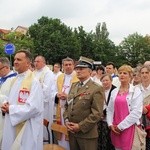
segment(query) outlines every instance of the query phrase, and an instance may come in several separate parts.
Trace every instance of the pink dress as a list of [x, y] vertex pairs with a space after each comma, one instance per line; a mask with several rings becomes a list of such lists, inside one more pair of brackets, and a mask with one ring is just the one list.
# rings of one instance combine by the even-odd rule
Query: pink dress
[[[118, 135], [113, 132], [111, 132], [111, 136], [112, 144], [116, 147], [114, 148], [118, 148], [122, 150], [131, 150], [133, 141], [134, 133], [134, 125], [133, 125], [128, 128], [122, 131], [121, 134]], [[113, 125], [118, 125], [121, 121], [125, 119], [125, 117], [129, 114], [128, 105], [126, 99], [126, 98], [128, 94], [129, 93], [124, 93], [123, 95], [117, 94], [117, 96], [115, 100], [114, 109], [115, 111], [114, 112]]]

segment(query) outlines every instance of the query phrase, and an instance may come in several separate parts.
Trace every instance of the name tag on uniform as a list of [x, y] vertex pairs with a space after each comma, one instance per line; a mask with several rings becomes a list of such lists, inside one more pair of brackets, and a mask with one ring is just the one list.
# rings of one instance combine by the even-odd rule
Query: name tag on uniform
[[28, 90], [24, 89], [20, 90], [19, 93], [18, 102], [23, 104], [26, 103], [27, 99], [29, 96], [30, 92]]

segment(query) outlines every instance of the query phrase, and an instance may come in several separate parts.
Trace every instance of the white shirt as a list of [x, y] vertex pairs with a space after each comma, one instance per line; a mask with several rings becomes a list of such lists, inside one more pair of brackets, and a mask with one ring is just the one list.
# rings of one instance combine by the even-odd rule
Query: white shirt
[[112, 79], [112, 84], [117, 87], [120, 87], [121, 84], [118, 76], [115, 76], [115, 74], [113, 74], [111, 75], [113, 80]]
[[102, 81], [101, 83], [100, 79], [95, 76], [91, 78], [93, 79], [92, 80], [102, 86]]

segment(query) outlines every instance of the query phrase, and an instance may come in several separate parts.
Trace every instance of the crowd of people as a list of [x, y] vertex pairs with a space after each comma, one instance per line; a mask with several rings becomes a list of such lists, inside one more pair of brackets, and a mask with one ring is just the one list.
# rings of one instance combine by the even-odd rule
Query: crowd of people
[[48, 133], [46, 129], [43, 125], [43, 120], [46, 119], [49, 123], [48, 129], [51, 131], [51, 124], [56, 125], [56, 127], [66, 129], [67, 135], [63, 133], [54, 132], [50, 132], [50, 144], [54, 143], [61, 146], [66, 150], [132, 150], [135, 128], [136, 125], [143, 125], [147, 133], [146, 140], [146, 150], [150, 150], [150, 61], [146, 61], [143, 65], [139, 65], [135, 68], [133, 68], [129, 65], [124, 64], [117, 69], [113, 62], [108, 62], [105, 66], [101, 65], [94, 66], [93, 60], [85, 57], [80, 57], [79, 61], [75, 64], [74, 60], [68, 57], [62, 60], [62, 65], [55, 63], [52, 71], [46, 64], [46, 59], [42, 56], [36, 56], [33, 62], [33, 58], [30, 52], [25, 50], [18, 50], [14, 57], [14, 70], [12, 70], [8, 58], [4, 57], [0, 57], [0, 104], [1, 108], [0, 115], [0, 150], [43, 150], [43, 144], [49, 144], [45, 142], [48, 137]]

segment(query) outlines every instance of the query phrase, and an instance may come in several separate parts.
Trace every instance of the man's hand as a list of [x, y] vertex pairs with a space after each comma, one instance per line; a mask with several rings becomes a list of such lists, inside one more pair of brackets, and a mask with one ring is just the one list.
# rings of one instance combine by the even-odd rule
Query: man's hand
[[73, 130], [73, 132], [79, 132], [80, 130], [79, 124], [77, 123], [70, 122], [70, 125]]
[[4, 103], [1, 107], [1, 109], [3, 113], [9, 113], [9, 103], [7, 102], [8, 103]]
[[73, 129], [70, 122], [68, 121], [66, 122], [65, 123], [65, 124], [68, 130], [69, 131], [73, 133], [74, 133]]
[[73, 133], [78, 132], [80, 131], [79, 124], [77, 123], [75, 123], [67, 121], [66, 123], [65, 121], [65, 124], [68, 130], [69, 131]]

